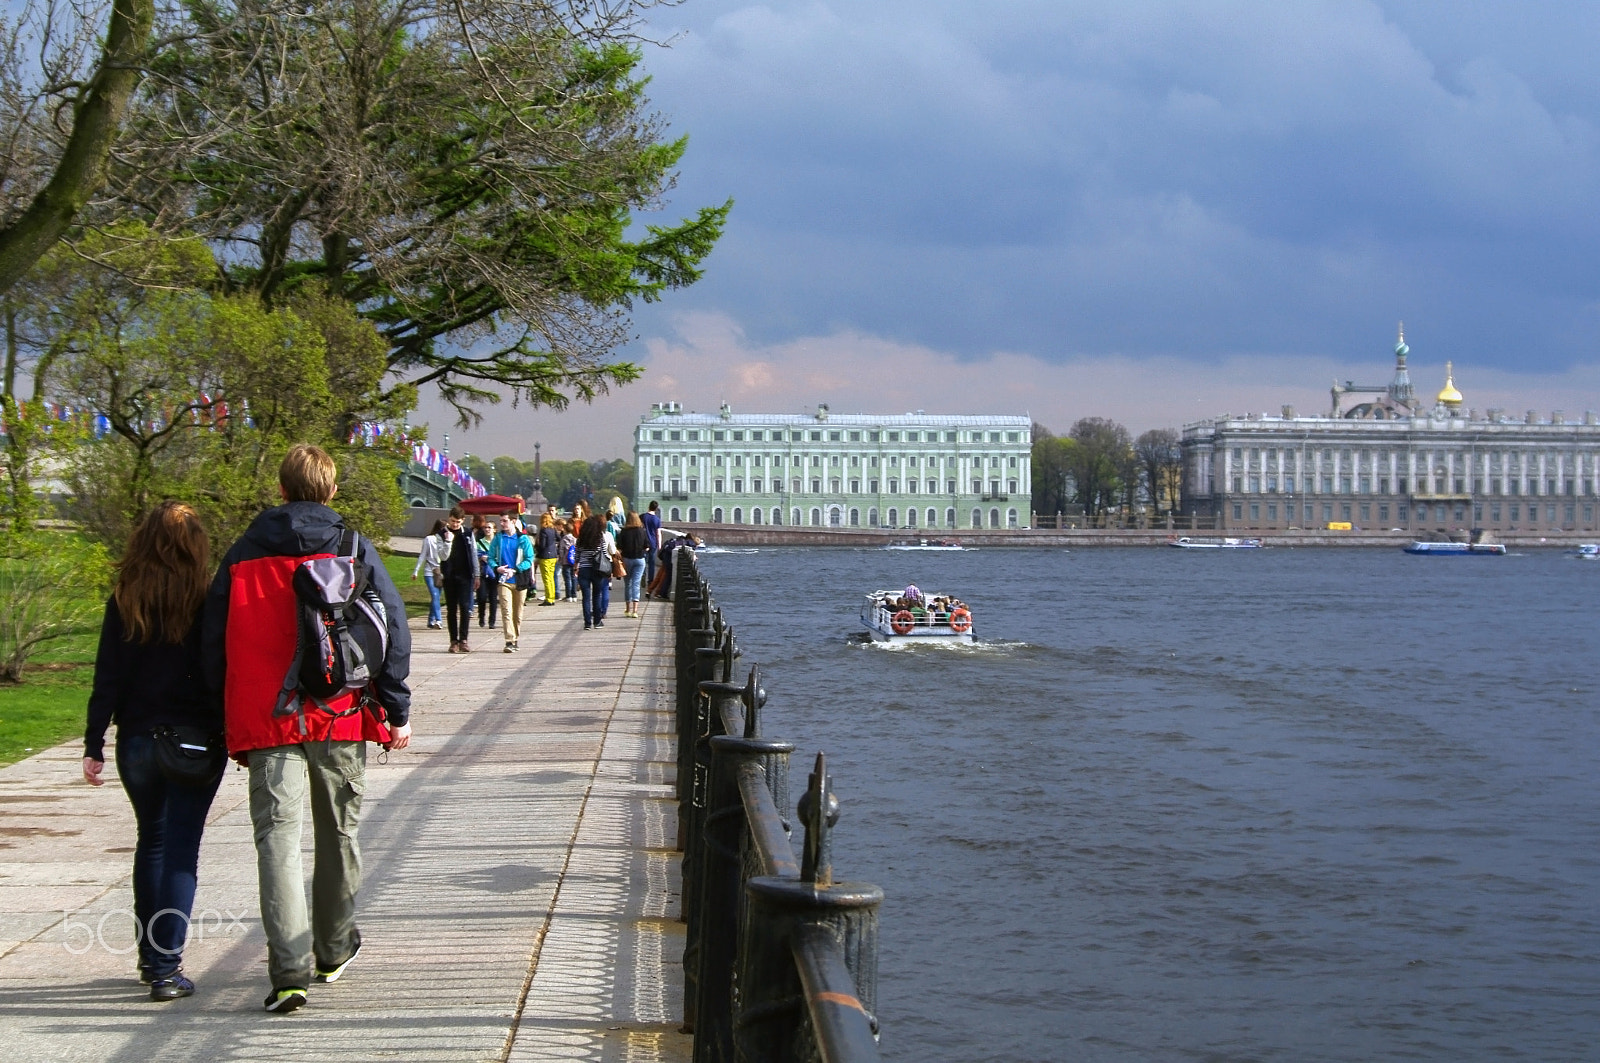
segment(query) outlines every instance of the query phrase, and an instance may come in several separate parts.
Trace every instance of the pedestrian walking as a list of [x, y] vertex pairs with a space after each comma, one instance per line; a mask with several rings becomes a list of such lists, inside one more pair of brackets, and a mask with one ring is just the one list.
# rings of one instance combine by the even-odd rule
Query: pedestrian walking
[[439, 567], [448, 548], [445, 521], [437, 520], [423, 541], [413, 573], [414, 580], [420, 576], [424, 581], [430, 598], [427, 626], [430, 630], [442, 628], [441, 605], [442, 575]]
[[625, 585], [626, 617], [638, 619], [641, 585], [646, 565], [645, 557], [650, 553], [648, 536], [638, 513], [628, 514], [625, 525], [617, 540], [617, 548], [623, 560], [625, 572]]
[[[151, 1000], [167, 1001], [194, 994], [195, 986], [181, 968], [197, 883], [198, 856], [206, 817], [226, 764], [221, 706], [206, 695], [201, 666], [201, 621], [209, 568], [209, 541], [194, 508], [177, 501], [163, 501], [138, 524], [119, 563], [115, 588], [106, 604], [89, 701], [82, 772], [89, 785], [103, 786], [105, 732], [112, 722], [117, 726], [115, 754], [118, 778], [134, 810], [136, 825], [132, 883], [140, 981], [149, 984]], [[175, 752], [180, 737], [186, 744], [215, 751], [196, 758], [194, 773], [163, 770], [163, 752]]]
[[519, 584], [519, 574], [529, 572], [533, 563], [533, 555], [526, 536], [521, 533], [514, 513], [507, 512], [499, 518], [499, 531], [489, 545], [489, 554], [495, 573], [506, 653], [514, 652], [518, 648], [524, 593]]
[[653, 499], [649, 504], [647, 510], [641, 517], [641, 521], [648, 537], [649, 549], [646, 555], [646, 583], [653, 583], [656, 570], [656, 554], [660, 547], [660, 538], [661, 520], [659, 510], [659, 503]]
[[441, 561], [441, 568], [450, 642], [449, 653], [470, 653], [469, 639], [471, 614], [471, 597], [478, 582], [476, 549], [464, 529], [464, 512], [457, 506], [452, 508], [446, 521], [448, 538], [447, 552]]
[[478, 571], [477, 609], [478, 615], [478, 627], [497, 627], [498, 589], [488, 551], [494, 532], [493, 526], [482, 515], [475, 515], [473, 532]]
[[576, 538], [577, 526], [573, 521], [568, 520], [562, 523], [561, 554], [561, 572], [564, 591], [564, 600], [571, 601], [577, 597], [577, 557]]
[[555, 570], [560, 561], [561, 545], [561, 534], [557, 527], [556, 518], [548, 511], [541, 517], [535, 549], [544, 598], [540, 606], [553, 606], [556, 602], [556, 587]]
[[[305, 1005], [310, 984], [341, 978], [363, 945], [354, 907], [361, 882], [359, 823], [365, 786], [366, 740], [379, 741], [385, 749], [403, 750], [410, 742], [408, 673], [411, 642], [402, 601], [375, 547], [363, 537], [355, 536], [328, 504], [337, 492], [338, 471], [334, 460], [319, 447], [299, 443], [290, 449], [278, 470], [283, 504], [261, 513], [223, 558], [206, 600], [202, 647], [207, 689], [224, 702], [229, 755], [249, 768], [249, 804], [257, 857], [262, 923], [267, 942], [268, 1012], [285, 1014]], [[375, 675], [367, 687], [313, 700], [299, 689], [306, 625], [324, 622], [297, 592], [296, 574], [309, 559], [352, 556], [358, 589], [363, 578], [381, 603], [382, 631], [361, 631], [385, 647], [369, 660]], [[310, 904], [308, 908], [301, 852], [303, 817], [309, 796], [315, 853]], [[352, 634], [362, 621], [350, 619]]]
[[611, 558], [615, 548], [605, 527], [605, 520], [598, 514], [593, 514], [582, 524], [576, 543], [577, 559], [577, 577], [582, 600], [582, 608], [585, 630], [603, 626], [611, 577]]

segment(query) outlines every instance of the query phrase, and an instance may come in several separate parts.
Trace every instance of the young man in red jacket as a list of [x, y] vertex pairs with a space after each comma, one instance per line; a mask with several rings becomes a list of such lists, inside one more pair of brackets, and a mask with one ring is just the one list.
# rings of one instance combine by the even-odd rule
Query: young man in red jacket
[[[260, 899], [272, 989], [264, 1002], [267, 1011], [283, 1014], [304, 1005], [311, 981], [336, 981], [359, 951], [362, 939], [355, 921], [355, 898], [362, 879], [358, 832], [368, 737], [391, 749], [404, 749], [410, 742], [408, 673], [411, 642], [402, 601], [375, 548], [362, 537], [358, 552], [387, 611], [388, 649], [372, 689], [387, 716], [387, 727], [366, 710], [353, 711], [358, 693], [345, 693], [299, 715], [276, 715], [274, 709], [295, 657], [298, 607], [291, 580], [296, 567], [309, 556], [339, 555], [345, 530], [341, 517], [327, 506], [337, 491], [337, 467], [322, 449], [302, 443], [291, 448], [280, 468], [280, 490], [285, 504], [262, 512], [222, 559], [207, 598], [201, 637], [207, 687], [223, 697], [229, 754], [250, 772], [249, 799], [257, 853]], [[315, 846], [311, 905], [307, 907], [300, 850], [304, 807], [309, 793]]]

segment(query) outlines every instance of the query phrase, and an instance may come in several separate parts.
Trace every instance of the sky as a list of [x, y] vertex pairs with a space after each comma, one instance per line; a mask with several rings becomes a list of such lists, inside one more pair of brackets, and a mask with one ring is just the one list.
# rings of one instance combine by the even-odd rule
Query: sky
[[653, 108], [689, 145], [658, 224], [734, 198], [727, 229], [700, 282], [634, 314], [635, 341], [618, 354], [645, 367], [642, 380], [566, 412], [492, 407], [480, 428], [463, 432], [436, 400], [418, 412], [453, 451], [531, 457], [535, 438], [547, 458], [631, 457], [631, 429], [656, 401], [708, 412], [727, 400], [737, 412], [903, 412], [1027, 414], [1059, 433], [1083, 416], [1110, 416], [1138, 432], [1232, 412], [1327, 409], [1333, 379], [1382, 384], [1392, 375], [1396, 323], [1404, 319], [1417, 391], [1437, 391], [1449, 360], [1468, 406], [1577, 413], [1600, 408], [1600, 81], [1593, 74], [1600, 4], [1345, 2], [1235, 3], [901, 0], [742, 3], [737, 0], [691, 0], [653, 11], [645, 59]]

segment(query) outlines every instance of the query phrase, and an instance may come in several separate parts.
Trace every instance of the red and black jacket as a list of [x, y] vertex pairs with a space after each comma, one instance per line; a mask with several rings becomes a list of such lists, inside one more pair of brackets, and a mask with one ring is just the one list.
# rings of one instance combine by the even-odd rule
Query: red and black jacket
[[[251, 750], [318, 740], [353, 741], [371, 737], [369, 714], [359, 712], [337, 717], [321, 713], [306, 713], [304, 734], [295, 716], [273, 716], [273, 707], [294, 657], [297, 619], [295, 596], [291, 582], [295, 567], [308, 557], [336, 555], [344, 529], [341, 517], [325, 505], [296, 501], [262, 512], [223, 558], [206, 599], [201, 650], [207, 688], [223, 698], [229, 754], [238, 755]], [[371, 571], [371, 583], [386, 607], [389, 647], [373, 691], [392, 725], [408, 723], [410, 704], [408, 679], [411, 642], [402, 601], [376, 549], [362, 536], [358, 552]], [[355, 693], [327, 702], [335, 714], [353, 705]]]

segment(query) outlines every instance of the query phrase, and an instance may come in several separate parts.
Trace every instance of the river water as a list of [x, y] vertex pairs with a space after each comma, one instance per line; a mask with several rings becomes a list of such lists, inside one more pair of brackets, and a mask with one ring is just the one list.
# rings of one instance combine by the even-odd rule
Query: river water
[[[844, 812], [835, 834], [837, 876], [884, 888], [879, 1009], [884, 1057], [895, 1060], [1600, 1060], [1600, 797], [1597, 792], [1600, 565], [1541, 551], [1501, 558], [1417, 558], [1392, 550], [1179, 551], [1166, 549], [990, 550], [956, 553], [766, 548], [705, 554], [702, 567], [745, 652], [769, 677], [765, 734], [798, 742], [791, 783], [798, 797], [814, 751], [825, 749]], [[972, 604], [980, 645], [889, 650], [856, 637], [859, 594], [913, 582]]]

